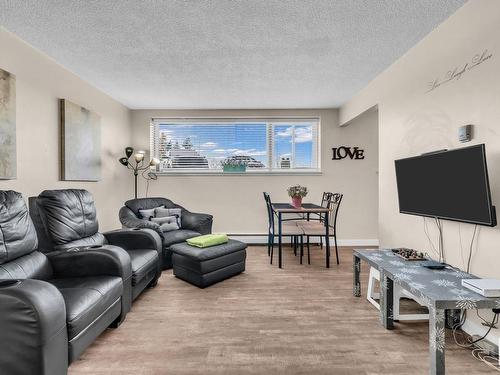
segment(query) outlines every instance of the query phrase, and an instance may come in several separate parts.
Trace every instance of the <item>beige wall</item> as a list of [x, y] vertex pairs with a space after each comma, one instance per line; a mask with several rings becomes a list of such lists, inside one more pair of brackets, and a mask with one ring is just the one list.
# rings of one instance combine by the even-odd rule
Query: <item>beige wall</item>
[[[118, 217], [118, 210], [126, 199], [132, 194], [132, 180], [127, 170], [119, 164], [117, 160], [123, 152], [123, 148], [130, 142], [130, 114], [128, 109], [86, 83], [47, 57], [0, 27], [0, 67], [16, 75], [17, 81], [17, 180], [0, 180], [0, 190], [12, 189], [20, 192], [26, 197], [39, 194], [43, 189], [84, 188], [93, 193], [97, 204], [98, 216], [102, 231], [120, 227]], [[58, 98], [68, 99], [98, 113], [102, 119], [101, 145], [102, 171], [102, 178], [100, 182], [69, 182], [59, 181], [59, 135]]]
[[[457, 127], [467, 124], [474, 124], [474, 140], [466, 145], [485, 143], [486, 148], [493, 202], [500, 208], [500, 0], [475, 0], [468, 3], [369, 85], [341, 109], [341, 122], [346, 122], [367, 108], [378, 105], [379, 117], [380, 161], [379, 208], [379, 229], [381, 245], [390, 247], [403, 246], [426, 250], [430, 247], [423, 230], [423, 218], [399, 213], [393, 160], [399, 158], [414, 155], [433, 150], [465, 146], [457, 141]], [[500, 227], [481, 227], [472, 260], [472, 272], [483, 277], [500, 278]], [[444, 243], [447, 262], [464, 269], [473, 225], [444, 221]], [[493, 54], [492, 58], [464, 73], [460, 79], [454, 79], [428, 93], [428, 83], [438, 77], [442, 79], [448, 71], [463, 65], [486, 49]], [[475, 320], [467, 322], [467, 330], [484, 329]], [[434, 229], [431, 236], [437, 243], [437, 235]]]
[[[311, 191], [306, 200], [319, 201], [323, 191], [337, 191], [345, 194], [343, 205], [339, 214], [339, 238], [345, 240], [372, 240], [378, 238], [377, 229], [377, 122], [376, 115], [371, 114], [359, 121], [363, 123], [343, 128], [338, 127], [338, 110], [254, 110], [182, 111], [160, 110], [133, 110], [132, 115], [132, 124], [133, 146], [137, 148], [149, 149], [149, 125], [152, 117], [195, 117], [206, 116], [211, 117], [234, 116], [321, 116], [322, 175], [310, 176], [299, 175], [233, 176], [226, 175], [208, 176], [162, 176], [150, 185], [149, 196], [165, 196], [195, 211], [212, 213], [215, 218], [215, 231], [220, 231], [239, 234], [261, 234], [266, 232], [267, 221], [262, 193], [267, 190], [275, 201], [289, 201], [285, 189], [292, 184], [306, 185]], [[346, 160], [332, 162], [330, 149], [336, 145], [360, 146], [365, 149], [366, 159], [361, 161]], [[143, 182], [141, 188], [141, 196], [145, 190]]]

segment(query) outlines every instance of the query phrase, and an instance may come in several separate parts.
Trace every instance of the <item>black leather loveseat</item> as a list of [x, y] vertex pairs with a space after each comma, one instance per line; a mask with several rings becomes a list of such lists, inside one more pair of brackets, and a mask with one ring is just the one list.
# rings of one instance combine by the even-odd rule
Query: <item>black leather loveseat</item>
[[[152, 197], [150, 198], [143, 198], [128, 200], [119, 212], [119, 217], [122, 224], [125, 228], [148, 228], [157, 232], [162, 240], [163, 254], [162, 261], [163, 269], [167, 269], [172, 267], [172, 253], [169, 246], [183, 242], [188, 239], [203, 234], [209, 234], [212, 230], [213, 216], [208, 214], [190, 212], [182, 206], [176, 204], [169, 199], [158, 197]], [[167, 232], [162, 232], [158, 223], [146, 220], [141, 217], [140, 210], [146, 210], [156, 208], [161, 206], [169, 209], [176, 208], [181, 209], [181, 224], [180, 229]]]
[[135, 299], [147, 286], [155, 286], [161, 274], [161, 264], [160, 259], [162, 250], [161, 239], [155, 231], [147, 229], [134, 231], [130, 230], [121, 230], [102, 233], [98, 232], [98, 224], [95, 207], [92, 195], [87, 190], [73, 189], [66, 189], [62, 190], [45, 190], [37, 197], [29, 198], [30, 213], [36, 229], [41, 249], [65, 249], [84, 246], [99, 247], [103, 245], [113, 245], [124, 249], [130, 257], [132, 271], [131, 280], [132, 286], [130, 296], [131, 300]]
[[124, 318], [130, 307], [131, 259], [123, 249], [113, 246], [105, 246], [94, 249], [85, 248], [61, 249], [45, 254], [39, 251], [37, 235], [21, 194], [13, 191], [0, 191], [0, 373], [22, 375], [62, 375], [67, 373], [68, 364], [75, 360], [91, 342], [110, 325], [118, 325]]

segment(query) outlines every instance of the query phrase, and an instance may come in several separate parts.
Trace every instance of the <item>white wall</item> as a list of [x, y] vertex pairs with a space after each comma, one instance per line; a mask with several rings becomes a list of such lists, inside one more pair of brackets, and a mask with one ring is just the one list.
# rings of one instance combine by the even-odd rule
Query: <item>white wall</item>
[[[0, 180], [0, 190], [12, 189], [21, 192], [26, 197], [39, 194], [43, 189], [83, 188], [89, 190], [95, 197], [101, 230], [119, 228], [118, 211], [124, 201], [133, 194], [132, 178], [128, 171], [116, 161], [123, 152], [123, 148], [130, 143], [130, 114], [128, 109], [83, 81], [41, 53], [37, 51], [10, 33], [0, 27], [0, 68], [16, 75], [17, 83], [17, 180]], [[66, 98], [101, 115], [102, 126], [101, 139], [102, 179], [98, 182], [69, 182], [59, 181], [59, 119], [58, 102], [59, 98]]]
[[[430, 247], [424, 233], [422, 218], [399, 213], [394, 168], [395, 159], [433, 150], [465, 146], [457, 141], [457, 128], [466, 124], [474, 124], [474, 140], [466, 145], [485, 143], [493, 201], [500, 208], [500, 0], [475, 0], [469, 2], [341, 108], [340, 115], [341, 123], [347, 122], [368, 108], [378, 104], [379, 118], [379, 161], [380, 165], [379, 188], [379, 230], [381, 245], [389, 247], [404, 246], [428, 251]], [[479, 276], [500, 278], [500, 228], [482, 227], [475, 245], [471, 271]], [[473, 225], [444, 221], [444, 243], [447, 262], [464, 269]], [[465, 72], [459, 79], [454, 79], [429, 92], [428, 84], [438, 77], [441, 82], [448, 72], [456, 67], [460, 70], [468, 62], [472, 67], [474, 56], [486, 50], [493, 54], [491, 58]], [[469, 331], [484, 330], [478, 323], [477, 318], [467, 322]], [[431, 234], [436, 242], [436, 231]], [[499, 335], [494, 331], [491, 337]]]
[[[195, 175], [187, 176], [162, 176], [150, 185], [149, 196], [165, 196], [194, 211], [212, 213], [215, 218], [213, 230], [236, 234], [264, 234], [267, 229], [267, 220], [262, 192], [268, 191], [274, 201], [289, 201], [286, 192], [287, 187], [294, 184], [302, 184], [311, 189], [306, 201], [319, 201], [323, 191], [341, 192], [345, 194], [339, 217], [338, 231], [340, 240], [372, 240], [378, 238], [377, 227], [377, 155], [378, 151], [376, 114], [369, 114], [357, 124], [343, 128], [338, 127], [338, 110], [228, 110], [206, 111], [134, 110], [132, 114], [132, 123], [133, 147], [145, 149], [149, 149], [149, 125], [152, 117], [166, 117], [281, 116], [321, 116], [322, 175], [309, 176], [299, 175], [232, 176], [228, 175], [206, 176]], [[338, 145], [359, 146], [365, 149], [366, 160], [351, 160], [331, 161], [331, 147]], [[144, 183], [141, 183], [141, 195], [145, 193]]]

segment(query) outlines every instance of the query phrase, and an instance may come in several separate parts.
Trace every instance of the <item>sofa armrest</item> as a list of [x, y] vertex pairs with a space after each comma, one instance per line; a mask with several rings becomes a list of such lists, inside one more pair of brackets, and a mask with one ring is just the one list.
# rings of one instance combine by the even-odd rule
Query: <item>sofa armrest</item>
[[39, 280], [26, 279], [22, 280], [0, 280], [0, 342], [5, 344], [0, 352], [0, 372], [7, 374], [19, 374], [23, 375], [34, 374], [46, 375], [55, 374], [61, 375], [67, 373], [68, 361], [68, 342], [66, 324], [66, 311], [64, 299], [58, 289], [49, 283]]
[[151, 221], [140, 219], [136, 216], [132, 210], [125, 206], [123, 206], [119, 212], [119, 218], [121, 223], [124, 227], [132, 229], [136, 228], [147, 229], [151, 229], [155, 231], [163, 239], [163, 234], [158, 223]]
[[129, 229], [110, 231], [103, 234], [110, 245], [117, 246], [122, 248], [127, 251], [137, 249], [149, 249], [156, 250], [158, 257], [156, 277], [157, 278], [161, 277], [162, 263], [162, 247], [162, 240], [156, 231], [149, 229], [142, 229], [136, 228], [134, 229]]
[[201, 234], [209, 234], [212, 230], [213, 216], [208, 214], [199, 213], [195, 213], [187, 211], [183, 211], [181, 218], [182, 223], [182, 228], [192, 230], [200, 233]]
[[120, 247], [109, 245], [96, 246], [78, 247], [51, 252], [46, 254], [54, 270], [54, 274], [56, 278], [72, 277], [99, 276], [116, 276], [120, 277], [125, 281], [131, 278], [132, 273], [130, 257], [126, 251]]
[[133, 229], [116, 230], [103, 233], [103, 234], [110, 245], [118, 246], [126, 250], [143, 249], [157, 249], [161, 255], [162, 245], [162, 240], [156, 231], [151, 229], [139, 228], [135, 228]]

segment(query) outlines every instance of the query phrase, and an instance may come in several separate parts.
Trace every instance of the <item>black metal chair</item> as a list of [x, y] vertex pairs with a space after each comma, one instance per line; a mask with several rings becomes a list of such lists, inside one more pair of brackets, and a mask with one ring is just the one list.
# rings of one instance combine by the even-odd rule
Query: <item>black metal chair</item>
[[[339, 208], [344, 194], [336, 193], [324, 193], [323, 196], [322, 206], [331, 209], [328, 215], [329, 237], [333, 237], [335, 246], [336, 260], [337, 264], [339, 264], [339, 259], [337, 241], [337, 232], [336, 227]], [[319, 215], [318, 219], [311, 220], [311, 218], [305, 221], [303, 220], [297, 223], [302, 229], [306, 237], [308, 256], [308, 264], [310, 264], [310, 237], [319, 237], [321, 245], [322, 247], [322, 239], [326, 233], [325, 227], [326, 223], [324, 215]]]
[[[302, 214], [302, 217], [301, 217], [294, 220], [298, 220], [297, 223], [304, 222], [314, 221], [318, 221], [323, 222], [324, 220], [324, 213], [308, 213], [306, 214]], [[323, 192], [320, 205], [322, 207], [323, 207], [327, 208], [330, 197], [333, 193], [327, 192]], [[321, 248], [323, 248], [323, 244], [322, 237], [319, 237], [319, 243]]]
[[[324, 214], [322, 213], [308, 213], [306, 217], [307, 221], [316, 220], [320, 221], [324, 221]], [[327, 192], [323, 192], [321, 201], [320, 205], [326, 208], [328, 204], [330, 197], [333, 193]], [[312, 215], [317, 216], [315, 217], [311, 217]]]
[[[273, 258], [274, 243], [275, 231], [275, 217], [270, 196], [267, 192], [263, 192], [264, 197], [268, 214], [268, 240], [267, 244], [268, 248], [268, 256], [270, 256], [270, 264], [272, 264]], [[303, 232], [301, 228], [297, 225], [296, 221], [287, 221], [289, 222], [282, 221], [282, 236], [290, 236], [291, 240], [291, 244], [294, 249], [294, 254], [297, 255], [297, 248], [300, 237], [301, 255], [303, 252]]]

